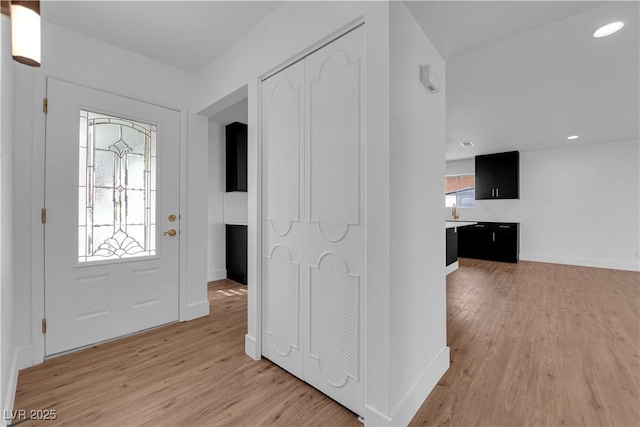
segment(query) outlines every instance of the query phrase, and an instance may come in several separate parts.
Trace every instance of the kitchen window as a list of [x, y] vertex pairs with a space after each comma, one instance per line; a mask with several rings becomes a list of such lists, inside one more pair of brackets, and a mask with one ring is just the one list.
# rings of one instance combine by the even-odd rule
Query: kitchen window
[[455, 202], [456, 207], [473, 207], [475, 204], [475, 174], [464, 175], [445, 176], [445, 203], [446, 207], [452, 207]]

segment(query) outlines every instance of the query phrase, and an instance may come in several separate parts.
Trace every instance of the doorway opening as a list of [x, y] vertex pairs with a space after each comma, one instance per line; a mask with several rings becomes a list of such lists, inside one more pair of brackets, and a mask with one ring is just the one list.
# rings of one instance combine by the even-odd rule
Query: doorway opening
[[[208, 248], [207, 265], [209, 288], [209, 300], [216, 295], [223, 296], [227, 293], [233, 295], [238, 292], [246, 294], [247, 274], [247, 140], [248, 102], [245, 90], [240, 99], [209, 116], [208, 195], [208, 223], [207, 236]], [[234, 283], [242, 285], [238, 287]]]

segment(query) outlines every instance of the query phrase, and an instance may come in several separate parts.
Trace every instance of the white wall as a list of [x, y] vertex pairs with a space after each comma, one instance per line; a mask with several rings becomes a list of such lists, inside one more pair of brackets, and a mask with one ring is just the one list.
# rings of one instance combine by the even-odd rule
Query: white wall
[[[15, 385], [16, 375], [12, 368], [15, 347], [12, 328], [13, 320], [13, 300], [14, 284], [12, 248], [13, 235], [12, 218], [12, 200], [13, 196], [12, 183], [13, 125], [13, 63], [10, 53], [10, 23], [7, 17], [3, 15], [0, 19], [0, 50], [2, 54], [0, 60], [0, 192], [0, 362], [0, 410], [12, 409], [13, 395]], [[0, 425], [4, 427], [7, 423], [2, 413], [0, 417]]]
[[248, 221], [248, 196], [246, 192], [229, 192], [224, 194], [224, 224], [243, 225], [247, 225]]
[[225, 156], [225, 145], [224, 126], [213, 122], [209, 121], [209, 135], [208, 182], [208, 234], [207, 269], [208, 273], [207, 280], [212, 281], [226, 278], [225, 234], [224, 215], [224, 196], [226, 187]]
[[[42, 28], [42, 68], [36, 69], [18, 68], [15, 76], [16, 98], [21, 100], [15, 104], [15, 156], [13, 226], [16, 234], [21, 236], [14, 245], [15, 269], [14, 333], [17, 348], [30, 350], [20, 354], [32, 356], [25, 362], [21, 356], [20, 365], [25, 366], [40, 362], [44, 353], [44, 339], [38, 328], [44, 305], [43, 287], [42, 228], [39, 218], [40, 209], [43, 205], [44, 115], [41, 111], [41, 101], [45, 94], [45, 77], [49, 76], [181, 111], [181, 142], [181, 158], [183, 175], [181, 181], [181, 321], [207, 314], [209, 306], [206, 294], [206, 234], [201, 231], [206, 228], [207, 202], [201, 195], [206, 193], [207, 180], [200, 178], [206, 175], [207, 161], [207, 120], [190, 113], [188, 107], [195, 90], [195, 76], [130, 52], [43, 21]], [[49, 108], [56, 108], [54, 101]], [[32, 313], [32, 302], [36, 310]]]
[[[476, 201], [476, 208], [459, 208], [460, 219], [483, 221], [509, 221], [520, 222], [520, 259], [524, 260], [639, 271], [640, 261], [635, 255], [640, 249], [640, 164], [638, 140], [609, 143], [584, 145], [577, 143], [562, 148], [520, 152], [520, 200], [494, 200]], [[447, 162], [446, 170], [448, 174], [474, 173], [474, 159], [467, 159]], [[447, 207], [444, 217], [450, 217], [451, 211]]]
[[[390, 8], [390, 74], [391, 114], [390, 153], [391, 175], [391, 355], [391, 381], [390, 400], [394, 424], [407, 424], [449, 366], [449, 351], [446, 340], [446, 293], [444, 244], [445, 232], [441, 212], [443, 200], [443, 179], [445, 171], [445, 142], [446, 96], [445, 63], [406, 7], [403, 2], [392, 2]], [[419, 77], [420, 66], [428, 64], [443, 78], [440, 93], [430, 94], [421, 83]]]
[[366, 293], [367, 311], [376, 315], [367, 316], [366, 325], [367, 337], [366, 390], [367, 423], [390, 423], [389, 374], [389, 296], [390, 292], [389, 237], [389, 36], [388, 2], [285, 2], [233, 45], [199, 74], [199, 87], [195, 110], [206, 114], [219, 110], [223, 100], [246, 85], [248, 96], [248, 168], [248, 332], [245, 343], [247, 353], [255, 358], [260, 357], [260, 306], [261, 296], [257, 273], [259, 240], [258, 217], [259, 207], [258, 107], [259, 77], [328, 40], [357, 21], [365, 21], [366, 70], [367, 152], [367, 169], [376, 173], [368, 173], [365, 185], [367, 189], [367, 288]]
[[639, 149], [640, 141], [632, 141], [600, 144], [520, 153], [522, 211], [520, 258], [526, 260], [640, 271], [640, 260], [635, 256], [640, 249], [640, 159]]

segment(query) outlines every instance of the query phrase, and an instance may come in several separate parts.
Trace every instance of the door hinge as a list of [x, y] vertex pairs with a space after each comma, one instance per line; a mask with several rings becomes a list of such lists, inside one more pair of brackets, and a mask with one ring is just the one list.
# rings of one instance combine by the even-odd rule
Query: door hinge
[[46, 208], [42, 208], [41, 211], [41, 220], [42, 224], [46, 224], [47, 214]]
[[46, 114], [48, 113], [48, 98], [43, 98], [43, 113]]
[[42, 321], [42, 332], [44, 335], [47, 331], [47, 322], [46, 318], [43, 318]]

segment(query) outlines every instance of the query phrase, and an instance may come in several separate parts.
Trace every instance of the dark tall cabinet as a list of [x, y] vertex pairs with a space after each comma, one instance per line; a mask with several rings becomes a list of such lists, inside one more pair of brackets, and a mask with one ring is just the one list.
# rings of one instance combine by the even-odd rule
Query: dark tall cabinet
[[237, 191], [242, 192], [247, 192], [247, 125], [237, 122], [235, 122], [225, 127], [226, 133], [226, 192], [233, 192]]
[[[226, 136], [226, 192], [247, 192], [247, 125], [237, 122], [225, 126]], [[226, 260], [227, 278], [246, 285], [247, 281], [247, 226], [226, 224]]]
[[226, 260], [227, 278], [246, 285], [247, 283], [247, 226], [243, 225], [232, 225], [226, 224]]
[[519, 151], [509, 152], [485, 155], [475, 157], [475, 200], [500, 199], [519, 199]]

